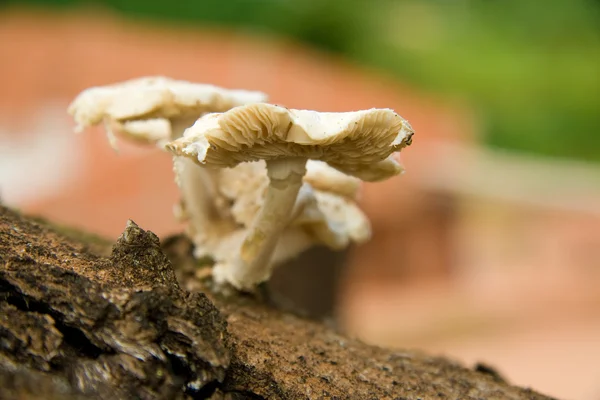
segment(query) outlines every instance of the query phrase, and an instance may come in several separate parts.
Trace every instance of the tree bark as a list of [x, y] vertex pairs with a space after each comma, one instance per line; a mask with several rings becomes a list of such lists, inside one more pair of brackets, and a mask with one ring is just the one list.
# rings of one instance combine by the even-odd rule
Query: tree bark
[[184, 238], [171, 238], [162, 249], [158, 237], [130, 222], [108, 256], [104, 256], [106, 245], [69, 231], [58, 232], [52, 225], [37, 221], [0, 206], [0, 399], [185, 399], [549, 399], [532, 391], [509, 385], [490, 368], [469, 369], [451, 361], [414, 351], [381, 349], [344, 336], [324, 324], [273, 308], [249, 296], [232, 294], [227, 296], [211, 294], [209, 285], [195, 276], [196, 265], [190, 254], [190, 244]]

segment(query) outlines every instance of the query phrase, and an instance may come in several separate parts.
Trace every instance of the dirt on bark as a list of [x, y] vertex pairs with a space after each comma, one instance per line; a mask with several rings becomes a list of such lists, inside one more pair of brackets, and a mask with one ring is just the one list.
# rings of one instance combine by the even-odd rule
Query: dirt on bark
[[248, 295], [215, 295], [206, 280], [198, 279], [188, 240], [182, 237], [171, 238], [162, 248], [158, 237], [130, 221], [110, 252], [106, 242], [94, 240], [75, 231], [59, 229], [0, 206], [0, 399], [13, 399], [376, 399], [550, 399], [531, 390], [510, 386], [490, 367], [470, 369], [449, 360], [415, 351], [390, 350], [368, 345], [339, 333], [325, 324], [277, 309]]

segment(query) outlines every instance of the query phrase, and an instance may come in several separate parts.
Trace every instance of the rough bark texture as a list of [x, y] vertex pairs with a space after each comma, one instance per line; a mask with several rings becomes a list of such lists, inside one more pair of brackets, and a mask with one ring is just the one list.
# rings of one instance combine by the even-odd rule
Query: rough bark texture
[[265, 305], [248, 296], [234, 295], [227, 297], [210, 294], [209, 286], [193, 276], [194, 262], [189, 255], [189, 243], [180, 237], [169, 240], [163, 251], [157, 237], [130, 222], [107, 258], [103, 254], [104, 245], [75, 239], [73, 233], [57, 233], [49, 226], [24, 217], [5, 208], [0, 208], [0, 399], [118, 399], [122, 398], [163, 399], [191, 398], [204, 399], [506, 399], [549, 399], [529, 390], [510, 386], [488, 367], [469, 369], [447, 360], [412, 351], [393, 351], [367, 345], [337, 333], [329, 327]]

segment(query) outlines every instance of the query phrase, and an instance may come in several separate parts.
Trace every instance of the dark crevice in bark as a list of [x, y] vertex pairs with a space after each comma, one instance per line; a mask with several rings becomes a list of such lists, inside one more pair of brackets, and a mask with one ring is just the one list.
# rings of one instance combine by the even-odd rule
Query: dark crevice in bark
[[225, 394], [229, 395], [231, 400], [268, 400], [264, 397], [258, 395], [249, 391], [230, 391]]
[[210, 399], [220, 387], [220, 383], [217, 380], [210, 382], [204, 386], [201, 390], [194, 392], [189, 391], [185, 393], [189, 395], [195, 400]]
[[74, 327], [65, 324], [58, 313], [52, 311], [46, 304], [27, 297], [21, 294], [21, 296], [11, 295], [11, 293], [16, 293], [16, 288], [5, 281], [0, 280], [0, 295], [6, 303], [14, 306], [18, 309], [25, 312], [33, 312], [52, 317], [55, 328], [62, 334], [63, 340], [63, 344], [71, 348], [81, 357], [93, 359], [97, 359], [102, 354], [109, 354], [112, 352], [101, 349], [93, 344], [82, 331]]

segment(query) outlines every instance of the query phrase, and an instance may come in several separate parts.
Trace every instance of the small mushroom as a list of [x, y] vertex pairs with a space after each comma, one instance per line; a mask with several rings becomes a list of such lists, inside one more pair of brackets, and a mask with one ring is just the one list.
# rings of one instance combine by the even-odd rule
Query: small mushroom
[[326, 162], [315, 160], [309, 160], [307, 163], [307, 173], [304, 180], [311, 185], [315, 189], [333, 193], [352, 199], [356, 198], [360, 187], [360, 179], [343, 173], [329, 166]]
[[371, 236], [371, 227], [368, 219], [353, 200], [338, 195], [334, 193], [315, 190], [314, 195], [314, 201], [308, 203], [301, 214], [292, 222], [291, 227], [300, 226], [312, 237], [314, 242], [325, 245], [334, 250], [340, 250], [346, 247], [352, 242], [360, 244], [369, 240]]
[[243, 162], [265, 160], [269, 185], [265, 194], [263, 206], [251, 225], [234, 262], [214, 271], [215, 277], [228, 282], [239, 289], [250, 290], [270, 277], [272, 266], [270, 261], [279, 237], [289, 223], [298, 194], [302, 186], [308, 159], [324, 161], [341, 172], [369, 181], [383, 180], [401, 172], [402, 168], [391, 155], [411, 143], [413, 132], [408, 122], [389, 109], [376, 109], [343, 113], [322, 113], [306, 110], [294, 110], [264, 103], [257, 103], [234, 108], [226, 112], [209, 114], [202, 117], [190, 128], [185, 131], [183, 137], [170, 143], [165, 147], [176, 155], [188, 157], [204, 167], [233, 167]]
[[[311, 244], [322, 244], [337, 250], [344, 248], [351, 242], [362, 243], [370, 237], [370, 225], [367, 218], [358, 207], [355, 202], [360, 184], [360, 180], [335, 170], [324, 162], [313, 160], [307, 160], [307, 171], [293, 210], [290, 226], [301, 228], [311, 236]], [[233, 168], [221, 169], [217, 179], [217, 189], [220, 195], [231, 202], [231, 216], [239, 224], [249, 228], [262, 207], [265, 193], [269, 184], [264, 159], [257, 162], [242, 163]]]

